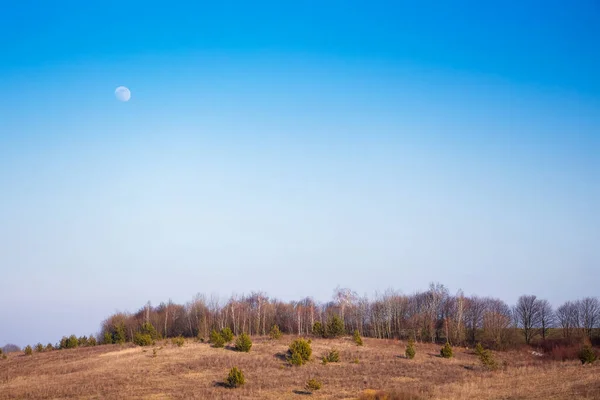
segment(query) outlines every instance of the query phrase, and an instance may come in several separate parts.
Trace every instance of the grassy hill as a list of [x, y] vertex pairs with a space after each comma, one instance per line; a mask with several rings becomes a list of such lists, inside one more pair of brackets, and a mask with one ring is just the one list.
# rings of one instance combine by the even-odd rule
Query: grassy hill
[[[300, 399], [304, 398], [327, 399], [546, 399], [597, 399], [600, 392], [600, 364], [582, 366], [578, 361], [559, 362], [546, 360], [526, 350], [493, 353], [501, 368], [495, 371], [485, 369], [472, 349], [454, 347], [454, 358], [446, 359], [439, 357], [440, 345], [416, 343], [416, 359], [410, 360], [403, 356], [406, 342], [365, 338], [363, 347], [356, 346], [350, 338], [330, 339], [312, 339], [313, 359], [302, 367], [290, 366], [285, 359], [288, 345], [295, 338], [287, 335], [280, 339], [254, 338], [251, 353], [233, 352], [231, 347], [215, 348], [208, 344], [188, 339], [181, 348], [166, 340], [157, 342], [154, 346], [110, 345], [38, 353], [28, 356], [23, 353], [10, 353], [7, 359], [0, 360], [0, 399], [234, 399]], [[233, 365], [241, 368], [246, 378], [246, 384], [236, 389], [226, 388], [222, 383]], [[323, 364], [320, 359], [333, 348], [339, 350], [341, 362]], [[304, 386], [311, 377], [321, 381], [323, 387], [309, 396]], [[385, 397], [377, 391], [388, 392]]]

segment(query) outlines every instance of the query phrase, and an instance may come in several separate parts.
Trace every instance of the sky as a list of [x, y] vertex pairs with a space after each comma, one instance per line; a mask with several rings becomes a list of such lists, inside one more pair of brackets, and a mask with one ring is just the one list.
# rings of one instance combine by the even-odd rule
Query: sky
[[[554, 304], [600, 294], [600, 26], [598, 1], [507, 1], [500, 6], [481, 2], [304, 1], [205, 2], [23, 1], [4, 6], [0, 22], [0, 344], [56, 343], [63, 335], [96, 333], [102, 320], [116, 311], [135, 311], [148, 301], [189, 302], [197, 292], [227, 296], [258, 290], [285, 301], [311, 296], [326, 302], [337, 285], [371, 296], [391, 287], [409, 294], [440, 281], [453, 292], [498, 297], [513, 305], [520, 294], [534, 294]], [[132, 89], [130, 102], [118, 102], [113, 91], [122, 84]]]

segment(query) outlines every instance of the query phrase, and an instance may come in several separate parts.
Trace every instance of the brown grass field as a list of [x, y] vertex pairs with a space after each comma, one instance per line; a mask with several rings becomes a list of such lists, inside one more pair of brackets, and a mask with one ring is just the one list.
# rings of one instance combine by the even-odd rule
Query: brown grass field
[[[375, 399], [374, 392], [381, 390], [391, 393], [389, 399], [600, 399], [600, 364], [582, 366], [578, 361], [545, 361], [525, 350], [495, 353], [495, 357], [503, 366], [497, 371], [485, 371], [472, 349], [454, 348], [455, 357], [451, 359], [439, 358], [439, 345], [417, 343], [417, 354], [414, 360], [404, 358], [405, 342], [364, 338], [364, 346], [358, 347], [349, 339], [312, 339], [313, 358], [306, 366], [291, 367], [282, 359], [293, 337], [287, 336], [276, 341], [265, 338], [253, 338], [254, 344], [250, 353], [238, 353], [228, 348], [216, 349], [207, 344], [187, 340], [183, 348], [164, 341], [152, 347], [109, 345], [32, 354], [13, 353], [5, 360], [0, 360], [0, 399], [310, 399]], [[234, 390], [220, 385], [233, 365], [241, 368], [246, 377], [246, 384]], [[319, 358], [332, 348], [340, 350], [341, 362], [323, 365]], [[323, 383], [322, 389], [310, 395], [303, 387], [309, 378], [316, 378]]]

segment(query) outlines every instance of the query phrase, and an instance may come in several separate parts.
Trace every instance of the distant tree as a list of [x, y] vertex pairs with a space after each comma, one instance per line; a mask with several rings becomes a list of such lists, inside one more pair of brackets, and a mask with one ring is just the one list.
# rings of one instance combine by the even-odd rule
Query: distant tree
[[325, 334], [325, 329], [324, 329], [322, 324], [320, 321], [316, 321], [313, 325], [312, 332], [314, 335], [319, 336], [324, 336]]
[[572, 337], [574, 330], [579, 327], [579, 309], [577, 303], [568, 301], [559, 307], [556, 312], [556, 318], [561, 329], [564, 337], [568, 339]]
[[519, 298], [517, 304], [515, 307], [515, 318], [520, 328], [522, 329], [526, 344], [530, 344], [537, 332], [537, 328], [541, 326], [541, 320], [540, 301], [533, 295], [524, 295]]
[[25, 355], [29, 355], [28, 356], [32, 355], [33, 351], [32, 347], [29, 345], [27, 345], [24, 350]]
[[109, 332], [105, 332], [104, 335], [103, 340], [103, 344], [112, 344], [114, 343], [113, 339], [113, 335]]
[[278, 326], [279, 325], [273, 325], [272, 330], [271, 328], [270, 335], [271, 339], [276, 340], [281, 338], [282, 336], [282, 334]]
[[157, 331], [153, 324], [149, 322], [144, 322], [141, 327], [140, 329], [140, 333], [144, 335], [149, 335], [152, 340], [156, 340], [160, 338]]
[[44, 347], [41, 343], [37, 343], [35, 347], [35, 351], [40, 353], [44, 351]]
[[539, 300], [539, 310], [540, 316], [539, 314], [540, 324], [540, 332], [543, 340], [545, 340], [549, 329], [555, 327], [555, 315], [551, 305], [547, 300]]
[[600, 321], [600, 302], [597, 298], [591, 297], [587, 297], [577, 302], [578, 308], [578, 312], [580, 320], [581, 326], [585, 335], [591, 339], [593, 330]]
[[21, 350], [22, 349], [18, 346], [14, 344], [6, 344], [2, 349], [4, 353], [8, 354], [9, 353], [16, 352], [20, 352]]
[[345, 331], [343, 319], [334, 314], [327, 323], [326, 330], [326, 337], [338, 337], [344, 335]]

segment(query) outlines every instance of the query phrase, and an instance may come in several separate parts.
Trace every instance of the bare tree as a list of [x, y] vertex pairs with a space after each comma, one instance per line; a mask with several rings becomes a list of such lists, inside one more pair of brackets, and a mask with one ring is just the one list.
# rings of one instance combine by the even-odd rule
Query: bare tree
[[591, 339], [593, 329], [600, 320], [600, 303], [597, 298], [591, 297], [587, 297], [577, 302], [581, 327], [584, 333], [587, 337]]
[[536, 329], [541, 325], [540, 308], [540, 303], [534, 295], [524, 295], [519, 298], [515, 307], [515, 318], [520, 328], [522, 328], [526, 343], [530, 344], [532, 339], [537, 333]]
[[567, 301], [557, 309], [556, 314], [556, 318], [559, 324], [562, 329], [563, 336], [568, 339], [572, 337], [574, 331], [579, 325], [579, 310], [576, 302]]
[[555, 315], [551, 305], [547, 300], [539, 300], [539, 310], [540, 316], [539, 314], [540, 324], [540, 332], [543, 340], [545, 340], [549, 329], [555, 327]]

